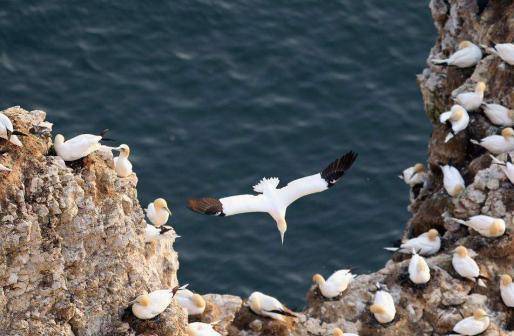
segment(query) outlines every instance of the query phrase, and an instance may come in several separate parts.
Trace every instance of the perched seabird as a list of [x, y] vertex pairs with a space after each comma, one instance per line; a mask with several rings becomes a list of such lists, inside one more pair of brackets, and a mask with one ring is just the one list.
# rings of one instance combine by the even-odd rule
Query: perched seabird
[[478, 82], [475, 87], [474, 92], [466, 92], [458, 94], [455, 98], [455, 102], [461, 106], [467, 111], [472, 111], [476, 110], [480, 107], [483, 102], [484, 93], [487, 85], [483, 82]]
[[10, 119], [4, 114], [0, 112], [0, 137], [9, 141], [15, 145], [20, 146], [18, 147], [23, 147], [23, 145], [19, 139], [17, 135], [26, 135], [22, 133], [14, 130], [13, 125]]
[[450, 196], [456, 197], [465, 190], [465, 185], [464, 180], [461, 175], [459, 171], [454, 167], [449, 165], [445, 165], [440, 167], [443, 173], [443, 184], [445, 189]]
[[496, 155], [508, 152], [514, 151], [514, 130], [509, 127], [505, 128], [501, 131], [501, 135], [492, 135], [484, 138], [479, 141], [472, 139], [471, 140], [472, 143], [483, 147], [491, 153]]
[[432, 255], [438, 252], [441, 246], [441, 240], [438, 231], [435, 229], [431, 229], [424, 233], [401, 244], [399, 248], [388, 247], [384, 249], [395, 252], [396, 251], [402, 253], [412, 253], [413, 249], [417, 253], [425, 256]]
[[460, 219], [454, 218], [453, 219], [460, 224], [464, 225], [476, 231], [481, 235], [485, 237], [497, 237], [502, 236], [505, 232], [505, 223], [504, 219], [496, 218], [484, 215], [477, 215], [471, 217], [466, 221]]
[[497, 44], [492, 48], [487, 48], [487, 50], [496, 55], [500, 57], [502, 60], [510, 65], [514, 65], [514, 44], [512, 43], [500, 43], [502, 44]]
[[168, 219], [171, 214], [171, 212], [168, 207], [167, 202], [163, 198], [159, 198], [154, 201], [148, 204], [147, 209], [145, 209], [147, 216], [153, 224], [157, 227], [159, 227], [167, 223]]
[[214, 330], [213, 326], [211, 324], [200, 322], [192, 322], [187, 325], [186, 330], [188, 336], [221, 336], [221, 334]]
[[501, 277], [500, 282], [500, 291], [502, 299], [505, 305], [509, 307], [514, 307], [514, 284], [511, 277], [507, 274], [503, 274]]
[[0, 172], [10, 172], [13, 170], [1, 164], [0, 165]]
[[122, 144], [117, 148], [120, 152], [119, 156], [114, 158], [114, 160], [115, 170], [118, 176], [123, 178], [128, 176], [132, 174], [132, 165], [130, 161], [128, 159], [130, 153], [130, 149], [128, 145], [124, 144]]
[[277, 189], [279, 182], [279, 178], [264, 178], [252, 189], [260, 195], [239, 195], [217, 199], [213, 198], [191, 199], [188, 202], [188, 207], [193, 211], [207, 215], [228, 216], [242, 213], [255, 212], [267, 212], [275, 220], [283, 242], [285, 233], [287, 229], [287, 224], [285, 218], [287, 207], [296, 200], [307, 195], [324, 191], [333, 186], [353, 164], [357, 157], [356, 153], [350, 151], [330, 164], [320, 173], [295, 180], [289, 183], [287, 186]]
[[182, 307], [186, 309], [189, 315], [199, 315], [203, 313], [206, 307], [206, 301], [201, 295], [194, 293], [188, 289], [184, 289], [177, 292], [175, 298], [180, 305]]
[[380, 290], [375, 293], [373, 304], [370, 306], [370, 310], [374, 315], [375, 319], [380, 323], [388, 323], [392, 321], [395, 317], [396, 311], [393, 298], [387, 291]]
[[248, 300], [248, 304], [252, 312], [256, 313], [255, 314], [271, 318], [280, 321], [284, 321], [286, 316], [292, 317], [296, 317], [296, 314], [286, 307], [275, 298], [258, 292], [253, 292], [250, 296]]
[[482, 52], [480, 48], [476, 45], [468, 41], [462, 41], [458, 47], [459, 50], [452, 54], [449, 58], [445, 59], [433, 59], [431, 63], [438, 64], [443, 64], [452, 65], [456, 66], [460, 68], [465, 68], [469, 67], [474, 66], [481, 60], [482, 56]]
[[104, 139], [104, 135], [108, 130], [104, 130], [100, 135], [84, 134], [79, 135], [66, 141], [63, 135], [59, 134], [56, 135], [54, 141], [54, 147], [57, 154], [60, 157], [65, 161], [74, 161], [85, 157], [101, 148], [100, 140]]
[[426, 284], [430, 279], [430, 269], [427, 263], [423, 257], [419, 255], [414, 251], [409, 263], [408, 271], [410, 280], [415, 284]]
[[358, 336], [357, 334], [351, 333], [344, 333], [342, 329], [340, 328], [335, 328], [333, 331], [333, 332], [332, 336]]
[[506, 176], [513, 185], [514, 183], [514, 165], [512, 162], [512, 156], [508, 154], [507, 155], [507, 160], [508, 161], [504, 162], [491, 155], [492, 160], [493, 158], [493, 163], [502, 166], [502, 169]]
[[176, 239], [177, 238], [181, 236], [177, 236], [175, 232], [172, 227], [164, 225], [157, 227], [153, 226], [155, 225], [147, 224], [145, 231], [145, 242], [148, 243], [157, 240], [167, 239], [174, 235]]
[[132, 306], [132, 311], [135, 316], [140, 319], [151, 319], [160, 314], [168, 307], [177, 291], [184, 289], [188, 286], [185, 285], [181, 287], [176, 286], [175, 288], [171, 289], [157, 290], [152, 292], [148, 294], [143, 294], [139, 296], [133, 301], [131, 302]]
[[439, 118], [441, 123], [445, 124], [450, 128], [450, 132], [445, 139], [445, 143], [447, 142], [460, 132], [466, 129], [469, 123], [469, 116], [466, 110], [462, 106], [458, 105], [453, 105], [450, 111], [445, 112], [441, 114]]
[[419, 184], [423, 184], [425, 182], [426, 178], [426, 174], [424, 165], [420, 163], [415, 164], [415, 165], [404, 170], [403, 171], [401, 175], [399, 175], [399, 178], [403, 180], [406, 184], [412, 187]]
[[489, 317], [485, 311], [481, 309], [474, 310], [473, 316], [464, 319], [460, 321], [454, 326], [453, 331], [459, 334], [472, 336], [473, 335], [477, 335], [485, 331], [489, 327], [490, 321]]
[[320, 291], [322, 295], [326, 298], [333, 298], [338, 296], [347, 289], [348, 285], [352, 282], [351, 281], [357, 276], [352, 274], [350, 269], [346, 269], [342, 270], [339, 270], [333, 273], [329, 278], [325, 280], [321, 274], [315, 274], [312, 279], [317, 284]]
[[508, 108], [502, 105], [498, 104], [493, 104], [483, 103], [483, 112], [494, 125], [508, 127], [512, 126], [514, 123], [514, 110]]
[[464, 278], [466, 278], [475, 282], [479, 280], [480, 274], [480, 270], [477, 263], [470, 256], [467, 249], [463, 246], [458, 246], [454, 251], [452, 259], [452, 263], [453, 267], [458, 274]]

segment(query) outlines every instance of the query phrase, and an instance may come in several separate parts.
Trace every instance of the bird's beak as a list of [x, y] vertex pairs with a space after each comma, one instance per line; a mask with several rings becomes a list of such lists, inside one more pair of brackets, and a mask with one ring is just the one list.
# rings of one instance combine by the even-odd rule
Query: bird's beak
[[284, 231], [280, 231], [281, 240], [282, 246], [284, 242], [284, 238], [285, 232]]
[[284, 218], [282, 218], [277, 221], [277, 227], [280, 233], [282, 245], [283, 245], [284, 240], [284, 236], [287, 229], [287, 223]]
[[7, 135], [7, 139], [10, 140], [12, 135], [12, 132], [10, 130], [6, 130]]
[[166, 206], [165, 209], [170, 215], [172, 214], [170, 209]]

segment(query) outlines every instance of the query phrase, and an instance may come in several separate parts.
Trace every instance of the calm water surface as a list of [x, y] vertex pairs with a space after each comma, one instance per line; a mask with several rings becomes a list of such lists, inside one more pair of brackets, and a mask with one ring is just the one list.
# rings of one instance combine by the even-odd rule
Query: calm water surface
[[[0, 109], [14, 105], [47, 111], [56, 131], [70, 137], [79, 133], [94, 133], [110, 127], [111, 136], [131, 146], [133, 163], [139, 178], [139, 197], [144, 205], [160, 195], [168, 199], [174, 214], [171, 222], [182, 237], [175, 245], [180, 254], [179, 279], [198, 291], [248, 295], [253, 289], [271, 293], [295, 308], [302, 305], [313, 272], [327, 275], [337, 268], [356, 266], [362, 273], [380, 268], [389, 256], [381, 248], [397, 238], [410, 214], [406, 211], [408, 188], [395, 176], [403, 167], [425, 158], [430, 127], [422, 111], [422, 101], [414, 77], [421, 71], [436, 34], [425, 1], [376, 0], [358, 1], [197, 1], [146, 1], [128, 0], [114, 4], [104, 1], [28, 1], [3, 1], [0, 8]], [[332, 160], [351, 148], [361, 155], [343, 182], [329, 191], [299, 200], [288, 211], [288, 229], [283, 247], [272, 219], [265, 214], [250, 214], [226, 218], [211, 218], [192, 213], [183, 206], [190, 196], [223, 196], [248, 192], [262, 176], [278, 176], [283, 182], [319, 171]]]

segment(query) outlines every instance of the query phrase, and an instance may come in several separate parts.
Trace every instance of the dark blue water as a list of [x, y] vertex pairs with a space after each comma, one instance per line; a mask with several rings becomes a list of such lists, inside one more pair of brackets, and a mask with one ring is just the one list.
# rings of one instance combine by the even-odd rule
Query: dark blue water
[[[3, 1], [0, 6], [0, 109], [14, 105], [47, 111], [55, 130], [69, 137], [79, 133], [92, 133], [110, 127], [111, 136], [131, 146], [133, 164], [138, 175], [140, 200], [145, 204], [157, 197], [166, 197], [174, 213], [172, 223], [182, 238], [174, 245], [180, 254], [179, 279], [199, 291], [246, 295], [255, 290], [270, 292], [294, 307], [302, 304], [313, 273], [327, 274], [341, 267], [356, 266], [363, 272], [379, 269], [389, 257], [381, 248], [397, 238], [410, 214], [406, 211], [408, 189], [395, 175], [406, 166], [424, 159], [430, 127], [424, 115], [415, 77], [422, 69], [436, 33], [426, 4], [421, 1], [374, 0], [362, 1], [129, 1], [114, 3], [103, 1]], [[359, 159], [341, 184], [324, 193], [301, 199], [288, 210], [286, 241], [282, 247], [273, 219], [263, 214], [250, 214], [226, 218], [211, 218], [192, 213], [183, 206], [189, 196], [222, 196], [251, 192], [251, 186], [264, 176], [278, 176], [283, 182], [315, 172], [351, 148], [360, 153]]]

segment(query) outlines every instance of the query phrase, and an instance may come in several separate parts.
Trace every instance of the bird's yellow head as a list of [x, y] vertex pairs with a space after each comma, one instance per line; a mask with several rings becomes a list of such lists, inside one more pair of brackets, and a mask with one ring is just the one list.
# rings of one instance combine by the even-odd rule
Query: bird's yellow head
[[370, 306], [370, 311], [374, 314], [383, 314], [387, 311], [385, 309], [382, 305], [374, 304]]
[[344, 336], [344, 333], [342, 329], [340, 328], [335, 328], [333, 331], [332, 335], [335, 336]]
[[197, 308], [204, 309], [206, 306], [206, 302], [204, 298], [201, 295], [197, 294], [193, 294], [192, 299], [192, 300], [194, 304]]
[[501, 219], [495, 219], [492, 224], [489, 231], [491, 235], [496, 235], [500, 234], [505, 226], [505, 224], [503, 220]]
[[461, 120], [465, 113], [465, 109], [463, 107], [459, 106], [456, 106], [452, 109], [453, 111], [450, 117], [450, 118], [452, 121], [456, 121]]
[[428, 271], [428, 267], [425, 261], [421, 258], [419, 258], [416, 267], [418, 272], [424, 272]]
[[65, 140], [64, 136], [61, 134], [57, 134], [54, 139], [54, 146], [57, 146], [63, 144]]
[[168, 207], [166, 200], [162, 198], [159, 198], [154, 201], [154, 206], [156, 210], [164, 209], [170, 213], [171, 215], [171, 212]]
[[417, 173], [424, 172], [425, 170], [425, 168], [423, 164], [422, 163], [418, 163], [414, 165], [414, 171]]
[[458, 49], [461, 49], [469, 47], [473, 45], [474, 44], [467, 40], [463, 40], [465, 41], [460, 42], [458, 47], [460, 48]]
[[475, 90], [477, 93], [481, 93], [485, 92], [487, 86], [486, 86], [485, 82], [484, 82], [481, 81], [476, 84]]
[[486, 312], [482, 309], [478, 309], [474, 311], [473, 316], [475, 319], [479, 320], [487, 317], [488, 316]]
[[188, 325], [186, 328], [186, 332], [188, 336], [197, 336], [196, 330], [192, 327], [194, 326]]
[[439, 235], [438, 231], [435, 229], [430, 229], [427, 234], [429, 240], [432, 241], [436, 240]]
[[284, 236], [287, 229], [287, 223], [284, 217], [277, 219], [277, 227], [280, 233], [281, 239], [282, 245], [284, 241]]
[[324, 284], [325, 280], [321, 274], [314, 274], [312, 278], [312, 281], [318, 285]]
[[508, 127], [506, 128], [505, 128], [501, 131], [501, 135], [505, 138], [507, 139], [511, 137], [514, 137], [514, 130], [512, 128]]
[[457, 255], [461, 257], [465, 257], [468, 256], [468, 252], [466, 248], [463, 246], [458, 246], [454, 251]]
[[465, 187], [463, 185], [459, 184], [455, 186], [453, 190], [453, 195], [458, 195], [462, 193], [464, 191]]
[[261, 308], [261, 304], [259, 296], [258, 297], [259, 293], [255, 292], [253, 293], [252, 293], [248, 299], [248, 304], [252, 311], [258, 313], [256, 312], [260, 312]]
[[500, 282], [502, 286], [508, 286], [512, 283], [512, 279], [510, 275], [506, 274], [503, 274], [501, 277]]
[[149, 298], [148, 294], [145, 294], [140, 296], [134, 301], [144, 307], [148, 307], [150, 304], [150, 296]]
[[124, 144], [123, 144], [118, 147], [121, 154], [122, 154], [126, 157], [128, 157], [130, 154], [130, 149], [128, 145]]

